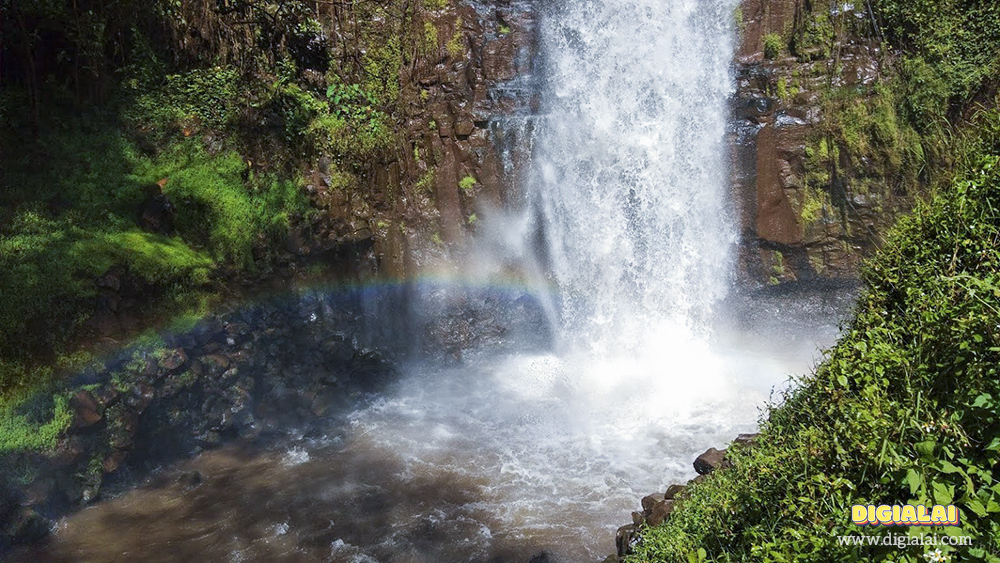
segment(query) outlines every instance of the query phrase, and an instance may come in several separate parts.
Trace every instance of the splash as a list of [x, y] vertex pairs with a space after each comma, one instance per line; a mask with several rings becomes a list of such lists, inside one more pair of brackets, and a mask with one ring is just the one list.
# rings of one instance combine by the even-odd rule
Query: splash
[[540, 31], [547, 87], [543, 97], [549, 110], [539, 123], [533, 172], [529, 182], [530, 209], [543, 242], [541, 250], [549, 274], [561, 290], [559, 322], [566, 340], [607, 349], [640, 349], [648, 344], [648, 327], [667, 323], [701, 329], [729, 285], [734, 231], [727, 196], [724, 137], [727, 117], [727, 99], [733, 89], [730, 66], [733, 49], [732, 0], [694, 0], [663, 2], [658, 0], [576, 1], [563, 3], [544, 18]]

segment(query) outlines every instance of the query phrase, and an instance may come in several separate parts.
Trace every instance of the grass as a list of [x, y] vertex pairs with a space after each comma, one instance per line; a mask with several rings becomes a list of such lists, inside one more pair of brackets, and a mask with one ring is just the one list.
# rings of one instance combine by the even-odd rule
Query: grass
[[[257, 270], [261, 249], [278, 242], [289, 227], [290, 216], [305, 213], [309, 204], [294, 182], [252, 172], [235, 150], [208, 153], [198, 139], [179, 139], [152, 155], [145, 154], [110, 119], [94, 115], [65, 127], [54, 126], [22, 151], [4, 155], [5, 181], [11, 188], [0, 195], [0, 283], [4, 296], [0, 303], [0, 357], [9, 361], [0, 372], [0, 387], [23, 385], [24, 374], [10, 368], [10, 362], [45, 363], [77, 338], [94, 309], [97, 278], [116, 268], [146, 287], [149, 295], [194, 301], [194, 294], [207, 289], [221, 267], [246, 272]], [[175, 233], [165, 235], [143, 231], [138, 227], [138, 211], [148, 186], [166, 177], [164, 191], [177, 208]], [[34, 165], [40, 154], [46, 154], [51, 165], [39, 169]]]

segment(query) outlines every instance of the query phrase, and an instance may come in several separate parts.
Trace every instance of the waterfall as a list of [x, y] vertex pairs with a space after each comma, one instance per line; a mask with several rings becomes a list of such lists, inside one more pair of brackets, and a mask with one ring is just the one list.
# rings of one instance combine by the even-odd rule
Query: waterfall
[[733, 0], [571, 0], [552, 7], [539, 28], [545, 114], [538, 120], [532, 171], [527, 184], [527, 196], [545, 268], [560, 290], [558, 323], [566, 340], [618, 348], [638, 341], [652, 326], [667, 322], [699, 329], [729, 285], [735, 230], [729, 207], [724, 139], [727, 117], [727, 98], [732, 93], [731, 64], [734, 31]]

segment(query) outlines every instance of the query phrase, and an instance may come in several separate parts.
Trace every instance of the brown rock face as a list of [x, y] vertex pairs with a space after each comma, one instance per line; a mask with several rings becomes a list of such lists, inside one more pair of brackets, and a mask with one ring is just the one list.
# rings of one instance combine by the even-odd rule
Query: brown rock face
[[[911, 207], [911, 200], [885, 185], [875, 191], [869, 186], [854, 186], [849, 177], [868, 175], [867, 170], [851, 170], [862, 164], [832, 157], [837, 149], [823, 132], [825, 99], [832, 88], [871, 83], [879, 79], [881, 57], [879, 42], [868, 39], [857, 28], [868, 24], [865, 14], [801, 0], [742, 0], [738, 20], [740, 39], [736, 59], [737, 92], [733, 99], [733, 123], [731, 136], [732, 182], [740, 219], [741, 238], [739, 263], [742, 277], [748, 281], [773, 284], [798, 280], [855, 278], [860, 260], [880, 244], [880, 235], [898, 215]], [[788, 47], [800, 40], [802, 29], [816, 29], [815, 21], [828, 22], [828, 34], [814, 45], [797, 45], [794, 56]], [[769, 52], [772, 58], [765, 57], [765, 39], [780, 44], [779, 53]]]
[[660, 525], [668, 518], [674, 507], [674, 500], [664, 500], [657, 503], [653, 508], [650, 515], [646, 521], [649, 526], [654, 527]]

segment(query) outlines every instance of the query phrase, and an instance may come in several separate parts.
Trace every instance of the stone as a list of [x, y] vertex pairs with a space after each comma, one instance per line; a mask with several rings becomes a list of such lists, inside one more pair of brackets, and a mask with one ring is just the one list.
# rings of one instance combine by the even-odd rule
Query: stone
[[12, 523], [11, 542], [16, 545], [24, 545], [37, 543], [46, 538], [50, 533], [52, 526], [51, 522], [35, 511], [29, 508], [22, 508], [15, 516]]
[[659, 502], [654, 506], [648, 519], [647, 520], [647, 524], [652, 527], [658, 526], [664, 522], [668, 518], [674, 507], [674, 500], [664, 500]]
[[647, 513], [652, 510], [653, 506], [657, 503], [661, 501], [665, 498], [663, 494], [655, 493], [647, 496], [641, 499], [641, 505], [643, 509]]
[[123, 450], [118, 450], [106, 457], [102, 464], [102, 468], [106, 474], [112, 473], [118, 469], [128, 454]]
[[618, 555], [612, 554], [605, 558], [602, 562], [603, 563], [620, 563], [620, 559]]
[[758, 433], [753, 433], [749, 434], [739, 434], [732, 444], [745, 447], [753, 445], [756, 440]]
[[638, 529], [633, 523], [619, 528], [616, 533], [616, 545], [619, 556], [623, 557], [629, 554]]
[[167, 352], [159, 361], [159, 366], [164, 369], [170, 371], [176, 370], [185, 364], [188, 358], [184, 349], [178, 348]]
[[634, 510], [631, 514], [633, 524], [637, 526], [641, 526], [645, 520], [645, 516], [641, 513]]
[[139, 226], [144, 230], [158, 234], [169, 235], [174, 231], [174, 220], [176, 213], [176, 208], [167, 195], [162, 192], [162, 188], [166, 183], [166, 178], [157, 184], [147, 188], [147, 196], [140, 206]]
[[192, 488], [202, 484], [203, 478], [200, 472], [195, 470], [195, 471], [184, 472], [178, 477], [177, 482], [182, 486], [188, 488]]
[[72, 426], [73, 429], [82, 429], [92, 426], [101, 420], [102, 416], [99, 405], [91, 393], [82, 389], [74, 395], [70, 400], [70, 406], [74, 412]]
[[474, 132], [475, 128], [474, 122], [470, 120], [462, 120], [457, 122], [455, 126], [455, 132], [456, 136], [461, 137], [468, 137]]
[[683, 485], [677, 484], [671, 484], [667, 489], [667, 490], [663, 496], [664, 499], [671, 500], [675, 499], [679, 495], [687, 488]]
[[719, 468], [723, 463], [725, 456], [725, 450], [718, 450], [714, 448], [709, 448], [694, 461], [694, 468], [699, 475], [705, 475]]

